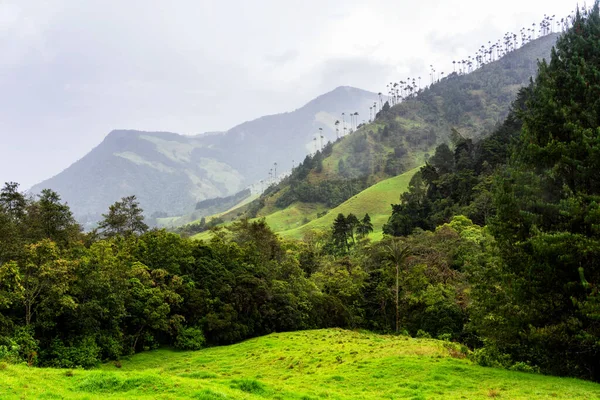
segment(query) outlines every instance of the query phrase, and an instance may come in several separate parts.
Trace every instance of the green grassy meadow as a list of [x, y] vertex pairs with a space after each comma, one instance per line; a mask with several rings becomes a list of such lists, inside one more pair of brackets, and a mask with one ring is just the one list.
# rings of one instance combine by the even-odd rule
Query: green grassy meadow
[[229, 346], [215, 347], [193, 352], [179, 352], [163, 349], [141, 353], [121, 362], [120, 369], [112, 362], [94, 370], [66, 370], [33, 368], [0, 364], [0, 399], [174, 399], [183, 398], [208, 400], [225, 399], [518, 399], [600, 399], [600, 385], [575, 379], [552, 377], [477, 366], [469, 361], [450, 344], [442, 341], [332, 329], [272, 334]]
[[[316, 218], [317, 214], [325, 210], [323, 206], [316, 204], [295, 203], [284, 209], [276, 211], [264, 217], [267, 223], [273, 231], [285, 238], [301, 239], [305, 233], [311, 230], [323, 230], [330, 229], [336, 216], [340, 213], [347, 215], [352, 212], [359, 218], [363, 217], [365, 213], [369, 213], [375, 231], [369, 235], [370, 239], [376, 241], [383, 237], [382, 228], [391, 214], [391, 204], [399, 203], [400, 195], [407, 190], [411, 178], [421, 167], [417, 167], [401, 175], [384, 180], [368, 188], [349, 199], [340, 205], [330, 210], [322, 217]], [[211, 231], [204, 231], [192, 237], [198, 240], [208, 240], [211, 236]], [[310, 219], [307, 224], [304, 219]]]
[[[379, 240], [382, 236], [382, 227], [387, 221], [391, 213], [391, 204], [399, 203], [400, 195], [407, 190], [411, 177], [421, 168], [419, 167], [398, 176], [384, 180], [368, 188], [344, 202], [340, 205], [332, 209], [325, 215], [320, 218], [312, 220], [308, 223], [296, 228], [281, 230], [274, 230], [283, 237], [300, 239], [306, 231], [317, 229], [330, 229], [336, 216], [340, 213], [346, 215], [353, 212], [359, 219], [363, 217], [365, 213], [369, 213], [375, 231], [369, 236], [373, 240]], [[267, 221], [272, 228], [274, 227], [267, 218]]]

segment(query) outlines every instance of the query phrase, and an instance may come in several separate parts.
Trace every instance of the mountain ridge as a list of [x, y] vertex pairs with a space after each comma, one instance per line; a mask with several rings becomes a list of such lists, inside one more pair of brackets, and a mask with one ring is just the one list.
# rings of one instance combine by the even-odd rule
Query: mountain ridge
[[330, 139], [335, 137], [333, 121], [334, 113], [366, 108], [378, 96], [374, 93], [348, 86], [340, 86], [311, 100], [302, 106], [286, 113], [267, 115], [239, 124], [224, 132], [210, 132], [194, 135], [186, 135], [165, 131], [144, 131], [132, 129], [116, 129], [109, 132], [99, 144], [60, 173], [33, 186], [28, 192], [36, 194], [46, 187], [57, 191], [70, 206], [78, 220], [90, 227], [112, 203], [127, 195], [135, 194], [148, 215], [180, 215], [193, 210], [197, 201], [232, 195], [258, 181], [267, 178], [269, 167], [278, 162], [278, 172], [291, 168], [294, 160], [303, 158], [310, 150], [314, 133], [321, 127], [324, 135]]

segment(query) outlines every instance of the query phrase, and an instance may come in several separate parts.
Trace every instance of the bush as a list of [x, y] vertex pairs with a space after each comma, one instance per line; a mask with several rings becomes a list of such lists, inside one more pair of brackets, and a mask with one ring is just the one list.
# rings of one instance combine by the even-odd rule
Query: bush
[[18, 327], [15, 332], [12, 338], [13, 343], [18, 347], [19, 359], [27, 362], [30, 366], [38, 364], [37, 363], [39, 347], [39, 343], [33, 336], [33, 329], [29, 327]]
[[471, 357], [472, 361], [482, 366], [486, 367], [507, 368], [511, 366], [512, 362], [510, 355], [502, 353], [499, 350], [496, 346], [487, 344], [483, 347], [478, 349], [471, 353]]
[[48, 361], [44, 363], [45, 365], [60, 368], [77, 368], [79, 367], [88, 369], [96, 366], [100, 361], [100, 355], [101, 349], [96, 343], [93, 337], [85, 337], [77, 342], [66, 346], [61, 340], [57, 339], [53, 340], [48, 349], [43, 354], [43, 359]]
[[522, 362], [517, 362], [508, 368], [512, 371], [516, 371], [530, 373], [538, 373], [540, 372], [539, 367], [529, 365], [528, 363]]
[[417, 332], [416, 337], [419, 338], [431, 338], [431, 335], [427, 332], [421, 329], [420, 328]]
[[205, 338], [202, 331], [200, 329], [193, 327], [188, 327], [179, 332], [176, 339], [175, 344], [175, 348], [182, 350], [199, 350], [203, 348], [205, 344]]
[[0, 361], [11, 363], [17, 363], [23, 360], [20, 358], [19, 351], [20, 347], [12, 340], [8, 340], [8, 345], [0, 345]]

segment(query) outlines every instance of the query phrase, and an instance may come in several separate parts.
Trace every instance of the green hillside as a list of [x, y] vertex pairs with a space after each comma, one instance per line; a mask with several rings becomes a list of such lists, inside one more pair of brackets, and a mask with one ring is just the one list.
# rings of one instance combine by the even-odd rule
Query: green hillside
[[300, 239], [306, 231], [317, 229], [330, 229], [336, 216], [340, 213], [347, 215], [351, 213], [361, 218], [366, 212], [370, 215], [373, 225], [374, 231], [370, 236], [372, 240], [379, 240], [382, 236], [382, 227], [387, 221], [391, 213], [391, 204], [399, 202], [399, 195], [407, 189], [411, 178], [420, 168], [416, 168], [401, 175], [384, 180], [370, 187], [331, 210], [325, 215], [299, 227], [286, 230], [279, 230], [275, 228], [278, 221], [277, 216], [286, 212], [287, 209], [277, 212], [266, 217], [266, 220], [272, 228], [282, 236], [292, 238]]
[[0, 399], [120, 399], [124, 398], [165, 399], [189, 398], [206, 400], [227, 399], [413, 399], [600, 399], [600, 385], [580, 380], [554, 377], [477, 366], [468, 361], [457, 346], [448, 342], [399, 336], [390, 336], [336, 329], [273, 334], [234, 345], [210, 348], [195, 352], [180, 352], [165, 350], [145, 352], [123, 361], [119, 368], [111, 363], [92, 371], [31, 368], [21, 365], [1, 365], [0, 370]]
[[[244, 216], [249, 218], [265, 217], [274, 229], [278, 231], [287, 224], [293, 231], [283, 235], [299, 238], [304, 230], [298, 226], [303, 221], [314, 218], [315, 210], [322, 206], [332, 214], [338, 214], [333, 209], [369, 187], [385, 179], [399, 175], [424, 163], [430, 156], [437, 145], [449, 141], [454, 131], [467, 138], [478, 138], [489, 134], [505, 119], [520, 87], [525, 86], [536, 72], [538, 59], [549, 58], [551, 49], [558, 36], [551, 34], [533, 41], [495, 61], [488, 64], [468, 74], [453, 73], [430, 86], [419, 90], [392, 107], [383, 107], [373, 122], [360, 125], [353, 133], [325, 146], [317, 153], [307, 157], [290, 175], [277, 185], [271, 187], [258, 199], [249, 206]], [[306, 215], [301, 215], [289, 223], [282, 223], [282, 218], [291, 216], [288, 207], [294, 210], [310, 210]], [[324, 221], [331, 222], [335, 215], [329, 215]], [[311, 227], [322, 227], [322, 223], [314, 222]]]
[[[382, 236], [382, 227], [387, 221], [391, 213], [391, 204], [397, 203], [401, 194], [407, 189], [411, 178], [421, 168], [419, 167], [398, 176], [384, 180], [364, 190], [333, 209], [328, 210], [321, 204], [297, 202], [285, 208], [269, 214], [264, 217], [270, 228], [281, 236], [287, 238], [301, 239], [305, 233], [311, 230], [325, 230], [330, 229], [336, 216], [340, 213], [346, 215], [351, 213], [361, 217], [366, 213], [370, 215], [374, 231], [369, 237], [373, 240], [380, 240]], [[210, 238], [212, 232], [206, 231], [192, 236], [198, 240], [206, 240]], [[317, 216], [326, 211], [326, 215]]]

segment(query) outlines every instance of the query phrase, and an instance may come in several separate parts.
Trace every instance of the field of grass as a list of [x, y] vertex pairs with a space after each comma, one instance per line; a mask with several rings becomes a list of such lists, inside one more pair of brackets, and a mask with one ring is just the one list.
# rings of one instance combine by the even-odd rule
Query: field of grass
[[[173, 217], [157, 218], [157, 224], [159, 228], [173, 228], [188, 224], [199, 223], [202, 217], [202, 211], [195, 211], [191, 213], [181, 216]], [[209, 221], [214, 218], [227, 216], [235, 211], [238, 211], [251, 202], [259, 197], [258, 193], [247, 197], [227, 210], [213, 215], [205, 216], [205, 220]]]
[[230, 399], [488, 399], [600, 399], [600, 385], [574, 379], [551, 377], [476, 366], [466, 359], [451, 344], [435, 340], [383, 335], [334, 329], [273, 334], [234, 345], [210, 348], [195, 352], [182, 352], [159, 350], [142, 353], [121, 362], [120, 368], [111, 362], [95, 370], [72, 370], [42, 369], [0, 364], [0, 399], [174, 399], [183, 398], [207, 400]]
[[306, 220], [316, 219], [317, 214], [327, 209], [326, 207], [320, 204], [316, 204], [312, 203], [308, 204], [302, 203], [294, 203], [288, 207], [265, 216], [265, 221], [273, 231], [278, 232], [299, 227], [306, 223]]
[[353, 212], [360, 220], [367, 212], [370, 216], [375, 231], [369, 236], [373, 240], [379, 240], [382, 236], [382, 227], [387, 221], [391, 213], [391, 204], [395, 204], [399, 202], [400, 194], [407, 190], [411, 178], [418, 171], [420, 166], [403, 174], [395, 177], [384, 180], [370, 187], [349, 199], [345, 202], [331, 210], [321, 218], [315, 219], [297, 228], [293, 228], [285, 230], [275, 230], [283, 237], [300, 239], [305, 232], [314, 229], [329, 229], [332, 225], [334, 220], [339, 213], [346, 215]]
[[[420, 168], [420, 166], [401, 175], [384, 180], [364, 190], [333, 209], [329, 210], [324, 216], [316, 219], [316, 214], [325, 210], [322, 205], [295, 203], [288, 207], [265, 216], [266, 221], [273, 231], [285, 238], [301, 239], [305, 233], [311, 230], [325, 230], [331, 227], [336, 216], [340, 213], [347, 215], [353, 212], [360, 220], [366, 212], [370, 215], [374, 230], [369, 236], [371, 240], [376, 241], [381, 239], [383, 235], [382, 228], [391, 214], [391, 205], [399, 202], [400, 194], [406, 191], [411, 178]], [[192, 236], [197, 240], [209, 240], [212, 234], [209, 230]], [[304, 223], [305, 218], [309, 219], [309, 223]]]

